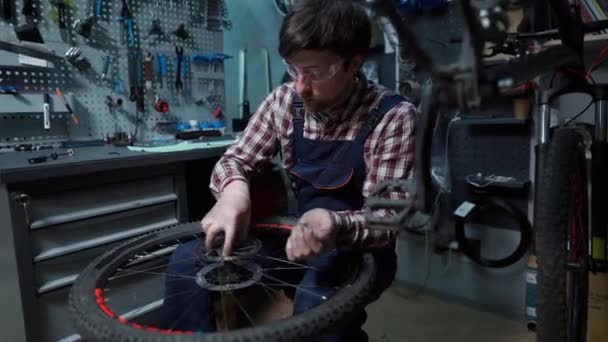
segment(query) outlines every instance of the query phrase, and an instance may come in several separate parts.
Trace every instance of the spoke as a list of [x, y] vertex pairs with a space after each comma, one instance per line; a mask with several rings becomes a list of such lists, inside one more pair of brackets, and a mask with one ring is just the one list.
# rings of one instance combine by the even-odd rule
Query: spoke
[[262, 285], [262, 287], [271, 298], [273, 297], [269, 294], [268, 293], [267, 289], [268, 289], [279, 295], [281, 294], [278, 290], [274, 289], [261, 281], [257, 282], [257, 284]]
[[222, 309], [223, 317], [223, 325], [224, 331], [227, 331], [228, 325], [228, 321], [226, 308], [224, 296], [224, 291], [221, 291], [220, 293], [220, 297]]
[[196, 279], [196, 277], [194, 276], [188, 276], [184, 275], [172, 274], [160, 272], [139, 271], [131, 271], [131, 273], [124, 275], [108, 278], [108, 281], [112, 281], [121, 278], [135, 274], [143, 274], [160, 275], [179, 278], [184, 279]]
[[280, 270], [292, 270], [307, 269], [307, 267], [297, 266], [293, 266], [295, 267], [285, 267], [267, 268], [266, 268], [261, 269], [265, 271]]
[[256, 256], [261, 257], [276, 261], [279, 261], [288, 264], [296, 266], [299, 266], [303, 268], [311, 269], [316, 271], [320, 271], [320, 269], [310, 266], [307, 265], [289, 261], [278, 258], [262, 255], [258, 255]]
[[[298, 288], [309, 288], [328, 289], [339, 289], [339, 287], [335, 286], [322, 286], [304, 285], [297, 285]], [[263, 283], [270, 286], [283, 286], [283, 284], [275, 283]]]
[[244, 308], [238, 299], [232, 292], [232, 291], [227, 292], [234, 298], [237, 304], [241, 310], [245, 315], [251, 324], [251, 326], [255, 326], [255, 324], [253, 320], [246, 310]]
[[[166, 267], [170, 265], [173, 265], [190, 261], [194, 260], [196, 258], [193, 258], [189, 259], [185, 259], [177, 262], [160, 265], [148, 268], [141, 270], [137, 270], [140, 271], [148, 271], [160, 268]], [[121, 277], [129, 275], [130, 274], [125, 274], [127, 275], [122, 275], [115, 277], [117, 278], [121, 278]], [[128, 270], [122, 269], [128, 272], [131, 270], [126, 269]]]
[[[277, 282], [285, 286], [286, 286], [298, 289], [299, 288], [297, 285], [291, 284], [280, 279], [270, 276], [266, 274], [262, 273], [262, 276]], [[320, 298], [324, 300], [328, 300], [326, 296], [322, 296], [318, 294], [304, 288], [300, 288], [301, 291], [311, 294]], [[237, 265], [243, 268], [247, 269], [252, 272], [254, 272], [255, 271], [248, 268], [243, 265], [235, 263], [235, 265]]]
[[189, 293], [193, 293], [200, 290], [200, 288], [198, 288], [194, 290], [188, 290], [172, 294], [168, 296], [163, 296], [163, 300], [165, 300], [182, 295], [189, 294]]
[[179, 321], [184, 317], [185, 317], [185, 314], [191, 310], [193, 306], [196, 301], [192, 300], [202, 289], [198, 289], [192, 296], [190, 296], [188, 301], [186, 302], [190, 302], [187, 309], [183, 311], [178, 318], [169, 328], [169, 330], [173, 330]]

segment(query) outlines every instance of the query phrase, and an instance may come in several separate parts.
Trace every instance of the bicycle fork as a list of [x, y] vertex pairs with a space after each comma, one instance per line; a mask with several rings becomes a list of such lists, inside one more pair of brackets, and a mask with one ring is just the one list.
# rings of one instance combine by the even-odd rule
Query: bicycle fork
[[607, 252], [608, 218], [608, 211], [604, 206], [605, 199], [608, 194], [608, 86], [602, 85], [595, 88], [595, 128], [593, 141], [591, 146], [592, 164], [591, 174], [592, 182], [591, 213], [591, 270], [597, 272], [604, 272], [608, 271]]

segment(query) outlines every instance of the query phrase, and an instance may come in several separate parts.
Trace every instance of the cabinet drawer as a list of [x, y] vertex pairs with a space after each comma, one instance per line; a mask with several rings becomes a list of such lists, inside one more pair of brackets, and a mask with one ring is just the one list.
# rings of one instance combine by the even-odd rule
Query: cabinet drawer
[[[113, 311], [126, 318], [131, 319], [147, 314], [162, 306], [162, 301], [164, 285], [164, 280], [162, 276], [154, 275], [141, 275], [119, 289], [115, 290], [109, 298], [108, 305]], [[70, 287], [47, 293], [39, 297], [39, 303], [41, 331], [42, 342], [61, 341], [77, 341], [79, 337], [73, 323], [74, 321], [69, 310], [68, 298]]]
[[58, 225], [51, 229], [37, 230], [30, 233], [32, 248], [33, 261], [38, 262], [66, 255], [133, 237], [178, 223], [176, 209], [176, 201], [161, 204], [143, 207], [131, 210]]
[[172, 201], [177, 201], [177, 196], [175, 189], [173, 176], [160, 176], [154, 178], [131, 180], [127, 182], [120, 182], [101, 185], [84, 187], [62, 191], [56, 191], [52, 193], [36, 194], [30, 195], [30, 202], [28, 208], [28, 213], [30, 221], [30, 228], [34, 230], [56, 225], [89, 218]]
[[97, 257], [103, 254], [128, 240], [128, 239], [101, 246], [56, 258], [46, 260], [35, 264], [34, 269], [36, 283], [35, 284], [38, 294], [42, 294], [69, 286], [74, 282], [80, 272]]

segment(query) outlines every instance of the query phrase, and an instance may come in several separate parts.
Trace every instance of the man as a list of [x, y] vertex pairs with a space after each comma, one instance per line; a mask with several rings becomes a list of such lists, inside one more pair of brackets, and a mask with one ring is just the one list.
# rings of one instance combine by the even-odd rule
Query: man
[[[293, 82], [281, 85], [266, 98], [251, 119], [239, 141], [229, 148], [215, 167], [211, 179], [211, 190], [217, 198], [216, 204], [202, 220], [208, 251], [218, 234], [224, 233], [223, 255], [230, 255], [238, 241], [246, 235], [250, 222], [252, 206], [248, 180], [250, 175], [271, 160], [277, 151], [281, 153], [283, 164], [294, 182], [298, 206], [299, 221], [292, 231], [285, 247], [286, 258], [293, 261], [305, 263], [311, 267], [300, 280], [294, 299], [294, 315], [322, 303], [321, 299], [299, 288], [328, 288], [332, 279], [350, 259], [348, 253], [373, 248], [377, 260], [381, 291], [388, 287], [394, 276], [396, 265], [393, 235], [387, 232], [365, 229], [363, 212], [365, 199], [378, 183], [384, 180], [410, 177], [413, 169], [415, 107], [386, 88], [367, 81], [360, 70], [371, 42], [371, 24], [365, 10], [350, 1], [326, 0], [300, 0], [285, 18], [280, 31], [279, 53], [283, 58]], [[324, 337], [326, 341], [359, 341], [368, 339], [360, 327], [366, 319], [362, 312], [350, 328], [339, 328], [336, 332]], [[198, 326], [204, 321], [205, 329], [213, 326], [206, 312], [210, 308], [209, 299], [203, 299], [207, 308], [199, 308], [204, 317], [192, 315], [191, 324]], [[197, 286], [191, 281], [176, 280], [166, 284], [171, 287], [168, 295]], [[172, 261], [191, 259], [194, 242], [183, 246], [174, 253]], [[176, 264], [168, 269], [169, 274], [192, 273], [192, 264]]]

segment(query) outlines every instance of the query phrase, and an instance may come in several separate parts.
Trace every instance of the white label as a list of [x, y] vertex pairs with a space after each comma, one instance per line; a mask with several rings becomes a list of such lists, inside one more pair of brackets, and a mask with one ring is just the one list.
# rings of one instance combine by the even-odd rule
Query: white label
[[526, 307], [526, 312], [528, 316], [533, 317], [537, 317], [536, 312], [536, 308], [532, 307]]
[[526, 276], [526, 282], [529, 283], [533, 284], [537, 284], [537, 278], [535, 273], [527, 273]]
[[457, 216], [464, 218], [470, 213], [475, 206], [476, 205], [472, 203], [467, 201], [465, 201], [455, 210], [454, 214]]

